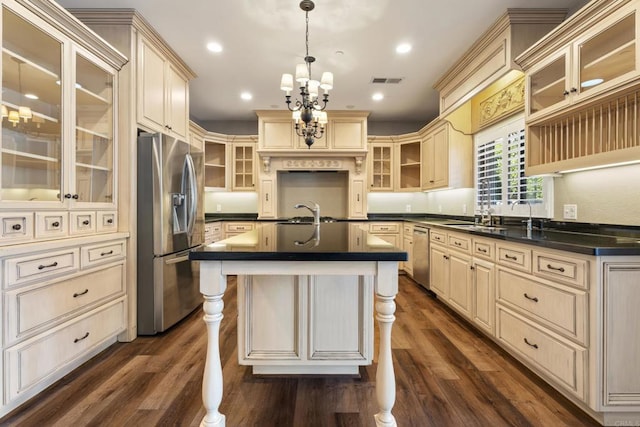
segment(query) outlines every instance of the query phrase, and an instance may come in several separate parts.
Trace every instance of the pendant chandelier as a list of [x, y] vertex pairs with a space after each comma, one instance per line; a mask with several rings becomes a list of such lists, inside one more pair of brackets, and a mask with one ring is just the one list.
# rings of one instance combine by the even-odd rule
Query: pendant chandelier
[[[333, 74], [329, 72], [323, 72], [320, 82], [311, 78], [311, 64], [315, 61], [314, 57], [309, 55], [309, 13], [315, 6], [312, 0], [302, 0], [299, 7], [305, 12], [306, 26], [306, 55], [303, 63], [296, 66], [295, 80], [300, 84], [300, 99], [296, 99], [294, 108], [292, 104], [290, 92], [294, 89], [293, 74], [282, 74], [281, 89], [286, 92], [286, 101], [288, 109], [293, 112], [292, 116], [295, 123], [295, 129], [298, 136], [303, 137], [306, 145], [310, 148], [315, 139], [321, 138], [324, 134], [327, 121], [327, 113], [324, 111], [328, 102], [329, 92], [333, 87]], [[322, 106], [318, 100], [320, 88], [324, 90]]]

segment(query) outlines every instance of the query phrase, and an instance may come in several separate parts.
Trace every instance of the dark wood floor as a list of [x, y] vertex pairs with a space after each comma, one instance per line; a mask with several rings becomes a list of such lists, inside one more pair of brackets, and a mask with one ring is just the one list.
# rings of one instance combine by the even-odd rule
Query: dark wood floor
[[[473, 331], [466, 323], [408, 278], [401, 275], [392, 343], [397, 385], [396, 403], [393, 411], [399, 426], [593, 426], [597, 424], [479, 333]], [[0, 420], [2, 426], [198, 426], [204, 414], [201, 399], [201, 376], [203, 371], [206, 339], [202, 313], [198, 310], [168, 332], [155, 337], [141, 337], [130, 343], [116, 344], [55, 384], [35, 399]], [[227, 415], [227, 426], [373, 426], [373, 414], [377, 412], [374, 381], [376, 364], [361, 369], [361, 378], [255, 378], [250, 372], [250, 368], [238, 365], [236, 353], [236, 280], [230, 280], [221, 332], [221, 357], [224, 373], [224, 396], [220, 412]]]

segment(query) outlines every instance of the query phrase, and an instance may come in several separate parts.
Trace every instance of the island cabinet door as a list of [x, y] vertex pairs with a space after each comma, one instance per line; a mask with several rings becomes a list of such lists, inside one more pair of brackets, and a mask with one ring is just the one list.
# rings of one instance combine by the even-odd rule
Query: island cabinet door
[[243, 365], [253, 365], [257, 360], [262, 364], [286, 360], [293, 361], [300, 360], [302, 356], [301, 317], [301, 311], [304, 297], [303, 293], [304, 289], [300, 284], [298, 276], [286, 275], [252, 276], [238, 276], [238, 353], [239, 363]]
[[373, 284], [369, 277], [357, 276], [311, 276], [309, 283], [309, 337], [308, 360], [335, 360], [342, 364], [346, 361], [353, 361], [357, 364], [369, 363], [372, 357], [373, 335], [373, 317], [372, 310]]

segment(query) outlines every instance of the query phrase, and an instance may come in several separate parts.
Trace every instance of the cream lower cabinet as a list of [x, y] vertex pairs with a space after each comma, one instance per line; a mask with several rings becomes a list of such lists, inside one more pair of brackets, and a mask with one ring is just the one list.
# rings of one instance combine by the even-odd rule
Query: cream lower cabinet
[[440, 300], [471, 320], [474, 324], [515, 357], [603, 425], [637, 425], [640, 418], [640, 350], [637, 332], [640, 327], [640, 256], [591, 256], [451, 231], [435, 227], [430, 232], [430, 285]]
[[256, 226], [255, 222], [249, 221], [224, 221], [223, 230], [223, 237], [224, 239], [250, 231], [254, 230]]
[[358, 366], [371, 364], [373, 349], [373, 283], [370, 277], [337, 275], [333, 276], [304, 276], [283, 275], [279, 276], [238, 276], [238, 356], [240, 364], [253, 366], [253, 372], [257, 374], [358, 374]]
[[34, 244], [2, 249], [0, 261], [4, 274], [2, 278], [3, 362], [4, 370], [0, 416], [4, 415], [41, 391], [96, 354], [117, 341], [117, 336], [127, 328], [126, 266], [126, 235], [118, 234], [109, 236], [94, 236], [61, 243]]
[[374, 235], [391, 244], [397, 248], [402, 247], [402, 236], [401, 238], [402, 223], [396, 222], [369, 222], [369, 232]]
[[401, 268], [405, 271], [408, 275], [413, 276], [413, 223], [405, 223], [403, 226], [403, 250], [407, 252], [408, 258], [406, 262], [400, 263]]

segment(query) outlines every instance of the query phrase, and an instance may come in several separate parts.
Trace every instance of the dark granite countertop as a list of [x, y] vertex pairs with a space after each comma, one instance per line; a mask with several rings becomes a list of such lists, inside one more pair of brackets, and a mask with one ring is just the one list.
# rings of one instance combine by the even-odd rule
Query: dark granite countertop
[[254, 230], [202, 247], [190, 253], [190, 259], [202, 261], [211, 260], [243, 260], [300, 261], [407, 261], [407, 253], [372, 235], [362, 228], [363, 222], [345, 222], [323, 223], [317, 226], [310, 224], [266, 222]]
[[553, 229], [533, 229], [529, 234], [524, 226], [507, 226], [487, 227], [477, 226], [472, 223], [460, 223], [441, 221], [425, 221], [425, 224], [480, 236], [527, 244], [572, 252], [598, 256], [609, 255], [640, 255], [640, 237], [635, 237], [631, 235], [622, 236], [608, 235]]

